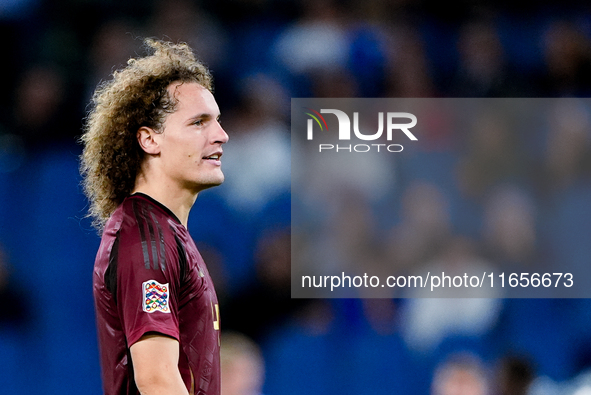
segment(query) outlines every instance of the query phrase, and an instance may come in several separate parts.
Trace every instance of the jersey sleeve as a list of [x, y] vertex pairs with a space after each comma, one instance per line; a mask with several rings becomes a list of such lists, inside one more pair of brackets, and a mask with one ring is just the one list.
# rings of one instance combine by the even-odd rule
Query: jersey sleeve
[[155, 332], [172, 337], [179, 340], [179, 320], [178, 315], [180, 283], [178, 253], [172, 248], [167, 248], [163, 235], [158, 233], [157, 224], [148, 224], [154, 228], [146, 229], [144, 233], [129, 232], [120, 235], [117, 262], [117, 306], [128, 348], [149, 332]]

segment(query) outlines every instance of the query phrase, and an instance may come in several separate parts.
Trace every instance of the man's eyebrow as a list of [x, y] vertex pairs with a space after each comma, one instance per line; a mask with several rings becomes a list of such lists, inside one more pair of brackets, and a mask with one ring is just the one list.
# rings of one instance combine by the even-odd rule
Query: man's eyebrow
[[195, 115], [189, 118], [191, 120], [202, 119], [207, 118], [211, 118], [211, 114], [207, 113], [201, 113], [196, 115]]
[[[204, 120], [205, 120], [214, 118], [212, 114], [210, 113], [202, 113], [191, 117], [187, 120], [192, 121], [203, 119]], [[221, 114], [218, 114], [216, 118], [217, 119], [219, 119]]]

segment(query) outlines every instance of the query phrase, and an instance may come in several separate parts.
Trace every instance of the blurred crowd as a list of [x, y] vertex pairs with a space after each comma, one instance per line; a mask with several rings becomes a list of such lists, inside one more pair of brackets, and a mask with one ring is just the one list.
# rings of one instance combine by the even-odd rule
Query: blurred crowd
[[[142, 37], [154, 37], [189, 43], [213, 72], [216, 97], [230, 141], [224, 149], [225, 185], [200, 195], [188, 226], [214, 277], [222, 309], [224, 395], [359, 394], [504, 395], [586, 394], [591, 391], [585, 371], [591, 367], [591, 303], [586, 300], [535, 299], [427, 299], [303, 300], [290, 298], [291, 252], [291, 230], [290, 97], [402, 97], [425, 98], [468, 97], [585, 97], [591, 94], [591, 6], [579, 1], [472, 2], [444, 3], [432, 0], [223, 0], [212, 2], [189, 0], [0, 0], [0, 31], [4, 37], [2, 71], [5, 93], [0, 99], [0, 387], [3, 393], [101, 394], [90, 274], [99, 239], [85, 218], [86, 202], [79, 186], [77, 140], [94, 87], [133, 56], [143, 53]], [[591, 254], [591, 115], [587, 104], [554, 109], [548, 130], [526, 129], [515, 132], [492, 112], [477, 124], [458, 131], [434, 111], [432, 134], [421, 136], [420, 149], [405, 161], [388, 164], [395, 188], [381, 191], [379, 175], [337, 195], [321, 196], [326, 209], [318, 215], [332, 215], [334, 232], [325, 232], [326, 242], [364, 250], [363, 259], [379, 259], [378, 252], [397, 260], [403, 269], [423, 265], [489, 265], [511, 269], [515, 264], [540, 270], [548, 264], [587, 265]], [[389, 251], [375, 250], [371, 242], [386, 237]]]

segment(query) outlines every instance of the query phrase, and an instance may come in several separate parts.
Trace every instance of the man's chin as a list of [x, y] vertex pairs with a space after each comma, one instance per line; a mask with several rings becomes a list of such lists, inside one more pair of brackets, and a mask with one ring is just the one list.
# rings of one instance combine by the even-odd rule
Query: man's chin
[[221, 185], [224, 181], [224, 177], [223, 175], [220, 177], [215, 179], [211, 179], [194, 185], [195, 189], [199, 192], [214, 187]]

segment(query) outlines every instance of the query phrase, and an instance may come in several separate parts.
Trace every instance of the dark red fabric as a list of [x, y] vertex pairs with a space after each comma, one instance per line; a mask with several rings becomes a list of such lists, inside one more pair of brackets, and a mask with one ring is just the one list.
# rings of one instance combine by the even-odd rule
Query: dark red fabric
[[217, 298], [210, 275], [188, 231], [168, 209], [146, 195], [136, 194], [127, 198], [115, 212], [106, 224], [95, 263], [93, 281], [104, 393], [108, 395], [139, 394], [133, 379], [133, 368], [128, 348], [149, 332], [155, 332], [178, 339], [180, 346], [179, 370], [188, 389], [194, 388], [194, 394], [220, 395], [219, 332], [219, 311]]

